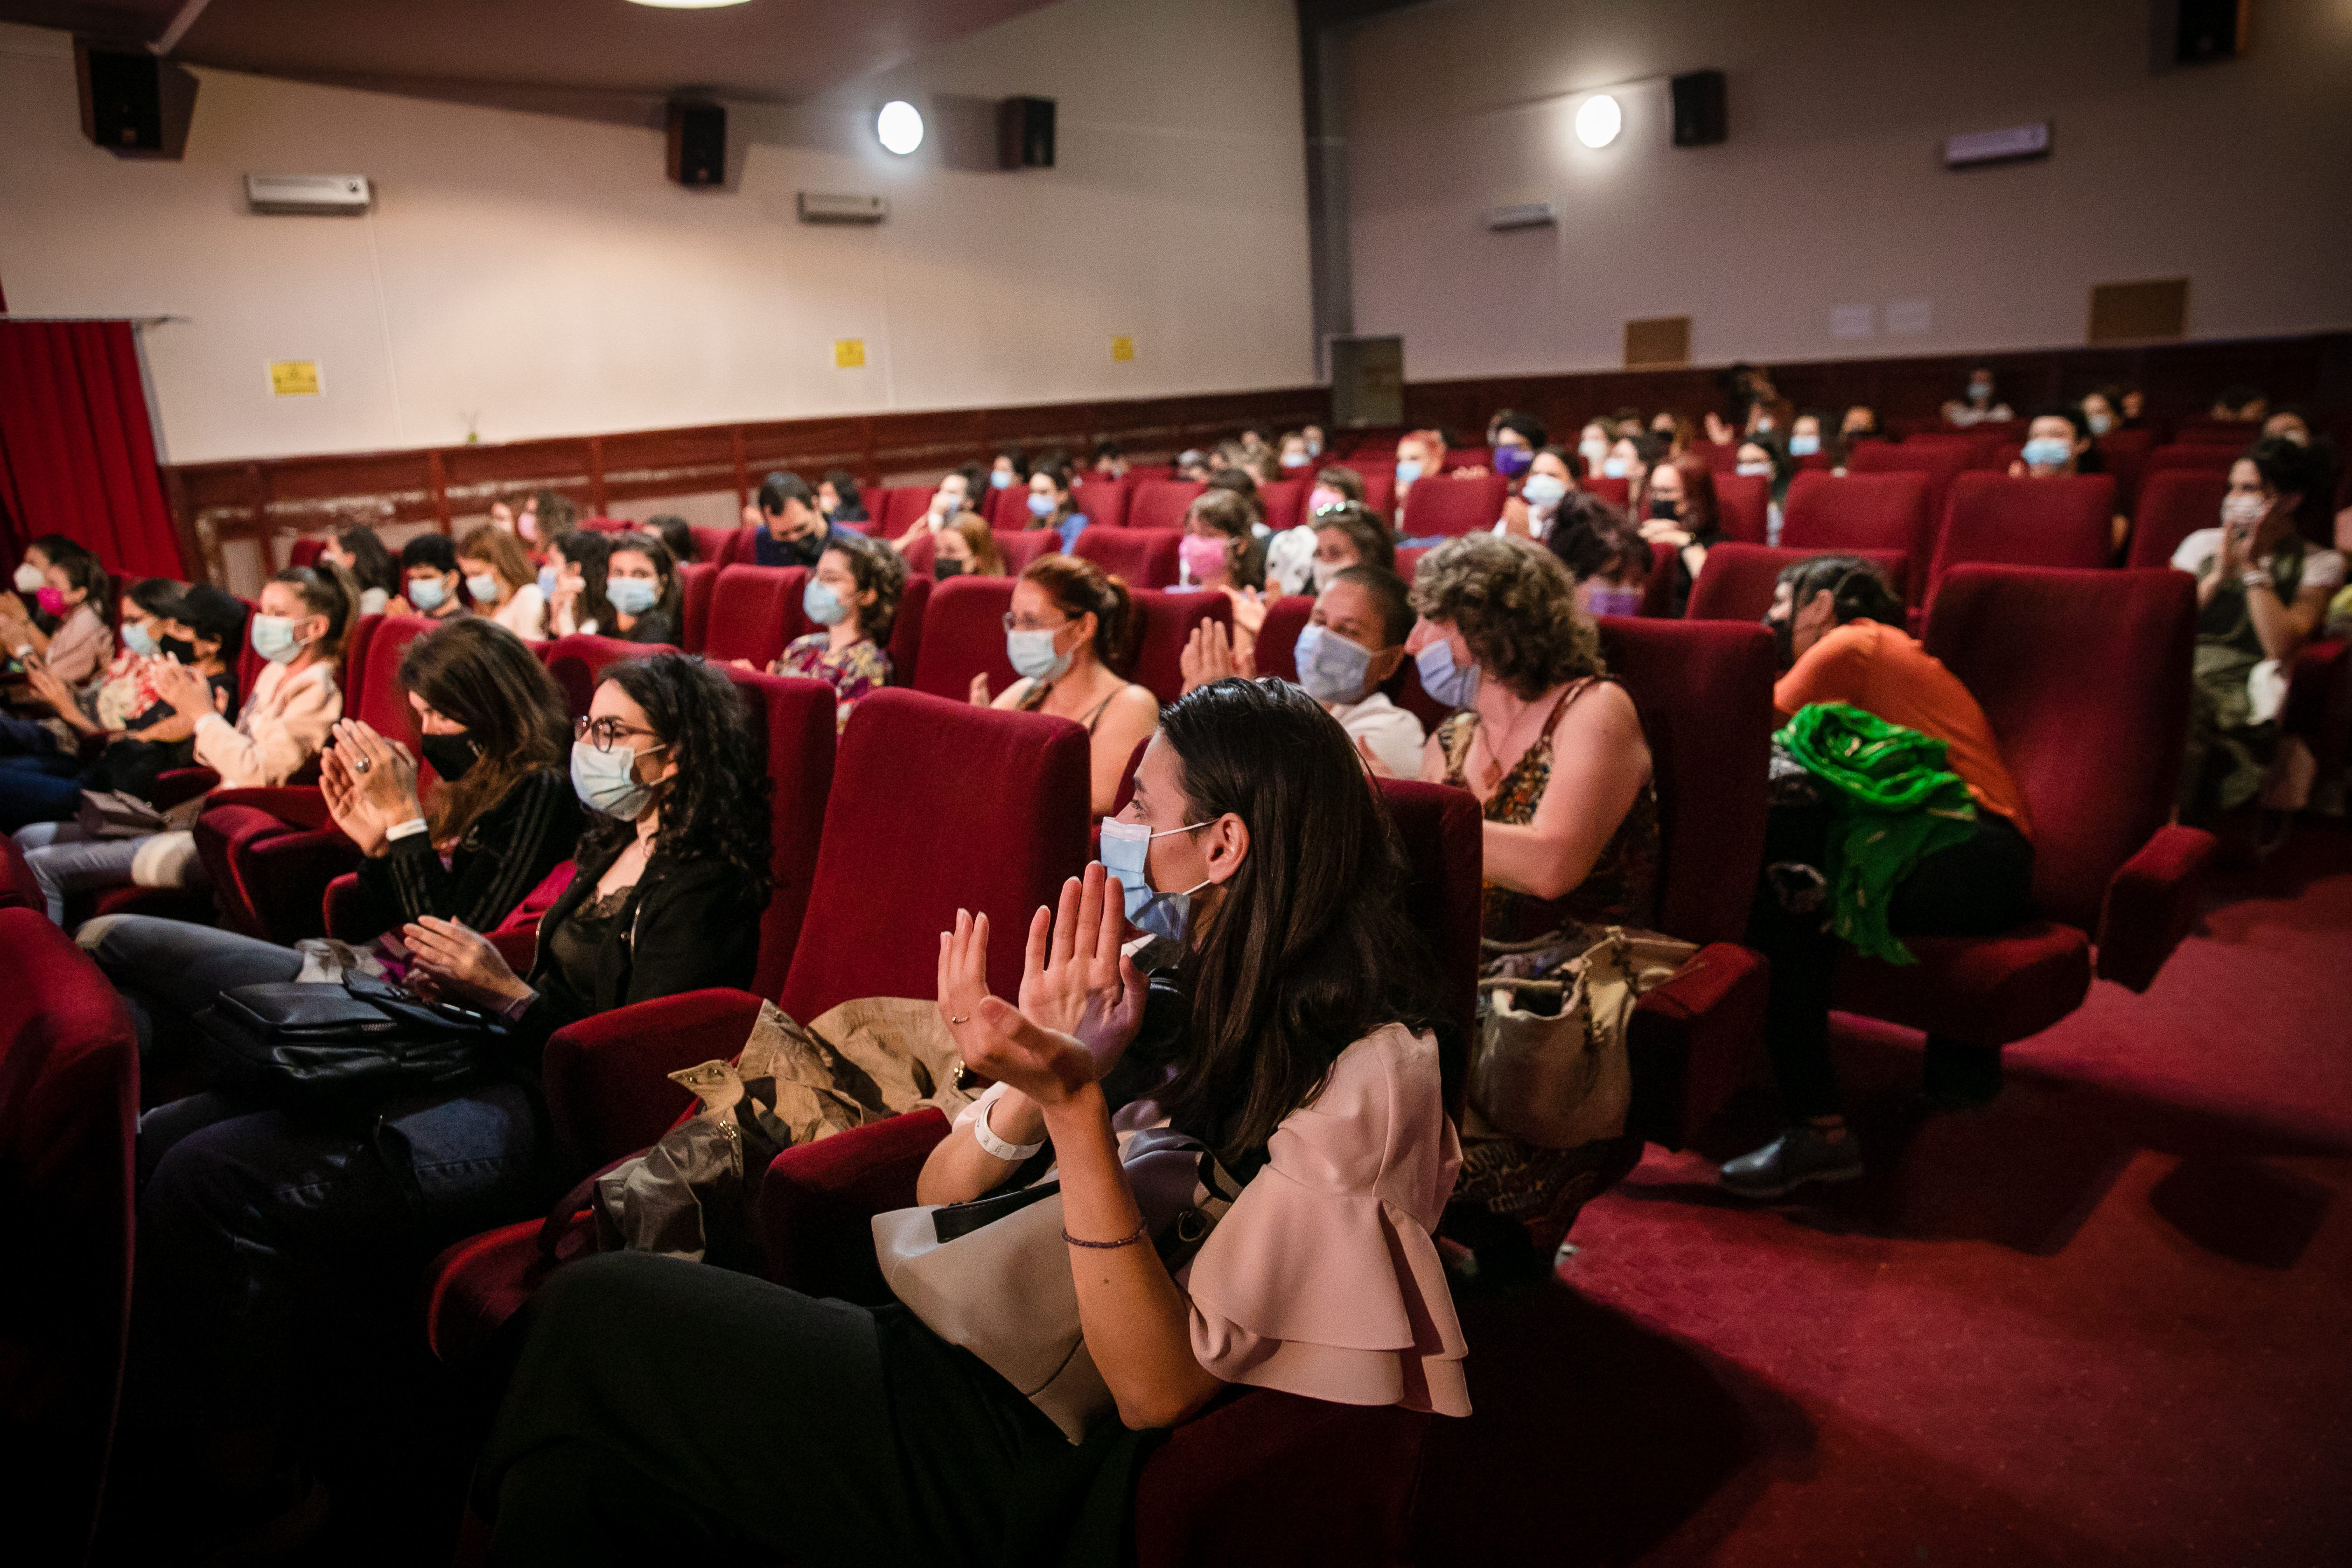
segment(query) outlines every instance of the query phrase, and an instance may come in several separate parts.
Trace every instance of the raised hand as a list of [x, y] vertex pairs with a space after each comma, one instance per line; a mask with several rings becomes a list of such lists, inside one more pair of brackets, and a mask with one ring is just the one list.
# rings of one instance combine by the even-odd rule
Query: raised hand
[[412, 956], [411, 978], [422, 972], [428, 994], [495, 1011], [533, 994], [530, 987], [513, 973], [498, 949], [485, 937], [460, 923], [429, 916], [402, 927], [402, 936]]
[[989, 917], [958, 910], [954, 929], [941, 933], [936, 994], [940, 1016], [968, 1064], [984, 1032], [976, 1021], [982, 1002], [988, 997], [987, 956], [989, 939]]
[[1204, 618], [1195, 626], [1179, 659], [1184, 693], [1223, 679], [1249, 673], [1245, 667], [1247, 661], [1237, 658], [1226, 627], [1221, 623]]
[[968, 700], [972, 705], [986, 707], [992, 701], [988, 675], [983, 671], [973, 676], [968, 689]]
[[363, 721], [346, 719], [338, 721], [333, 730], [334, 749], [342, 754], [360, 798], [387, 826], [423, 816], [417, 791], [418, 768], [407, 748], [386, 739]]

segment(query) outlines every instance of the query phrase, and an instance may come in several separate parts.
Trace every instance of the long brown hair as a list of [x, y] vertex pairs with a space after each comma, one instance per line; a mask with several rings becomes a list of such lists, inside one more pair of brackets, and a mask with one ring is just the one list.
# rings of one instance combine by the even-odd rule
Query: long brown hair
[[428, 826], [436, 844], [457, 837], [528, 773], [564, 764], [569, 750], [569, 726], [562, 690], [540, 659], [514, 635], [488, 618], [464, 616], [411, 642], [398, 668], [397, 678], [404, 690], [420, 697], [438, 713], [462, 725], [478, 751], [477, 760], [461, 779], [437, 782], [426, 804]]
[[1105, 573], [1099, 565], [1082, 557], [1055, 553], [1039, 556], [1023, 574], [1021, 580], [1038, 584], [1065, 614], [1074, 618], [1091, 613], [1097, 618], [1093, 646], [1097, 659], [1115, 673], [1126, 677], [1139, 628], [1129, 587], [1121, 577]]
[[457, 544], [458, 555], [488, 563], [511, 591], [535, 583], [536, 575], [528, 555], [513, 533], [493, 524], [475, 529]]

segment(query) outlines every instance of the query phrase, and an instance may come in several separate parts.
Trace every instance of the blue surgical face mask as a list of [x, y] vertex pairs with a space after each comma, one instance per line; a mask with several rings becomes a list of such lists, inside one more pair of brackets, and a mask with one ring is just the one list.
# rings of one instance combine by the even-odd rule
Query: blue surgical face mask
[[156, 641], [142, 623], [125, 623], [122, 628], [123, 639], [128, 649], [137, 657], [150, 658], [157, 657], [160, 651]]
[[1018, 674], [1034, 681], [1049, 681], [1059, 678], [1070, 667], [1071, 656], [1055, 650], [1055, 639], [1058, 627], [1028, 630], [1013, 630], [1007, 633], [1007, 657]]
[[1454, 710], [1470, 708], [1479, 686], [1480, 671], [1475, 663], [1465, 667], [1455, 665], [1449, 638], [1437, 638], [1423, 647], [1414, 659], [1423, 688], [1432, 699]]
[[1013, 481], [1013, 476], [1009, 469], [994, 469], [990, 473], [990, 484], [992, 489], [1001, 489], [1009, 488]]
[[1611, 456], [1602, 462], [1601, 470], [1604, 477], [1614, 479], [1626, 479], [1629, 475], [1629, 465], [1627, 460]]
[[1043, 519], [1052, 516], [1058, 508], [1051, 496], [1032, 492], [1027, 498], [1028, 510], [1034, 518]]
[[499, 598], [499, 580], [494, 575], [488, 574], [470, 576], [466, 579], [466, 585], [469, 594], [477, 602], [485, 604], [493, 603]]
[[1373, 652], [1323, 626], [1311, 624], [1302, 629], [1294, 647], [1299, 685], [1318, 700], [1334, 704], [1352, 703], [1363, 698]]
[[804, 589], [803, 605], [804, 615], [815, 625], [829, 627], [842, 622], [848, 614], [848, 607], [831, 586], [818, 580], [811, 579]]
[[1399, 483], [1410, 483], [1417, 480], [1423, 475], [1423, 464], [1418, 460], [1401, 460], [1395, 466], [1395, 478]]
[[1533, 454], [1530, 448], [1515, 445], [1505, 445], [1495, 448], [1495, 470], [1507, 478], [1515, 477], [1527, 470], [1532, 461]]
[[1285, 452], [1279, 459], [1280, 466], [1286, 468], [1297, 468], [1307, 467], [1312, 459], [1307, 453], [1299, 451]]
[[558, 569], [551, 564], [541, 568], [537, 576], [537, 585], [543, 597], [551, 598], [555, 591], [559, 578]]
[[293, 621], [287, 617], [256, 614], [252, 618], [250, 637], [254, 649], [271, 663], [285, 664], [298, 657], [304, 644], [295, 637]]
[[446, 586], [438, 577], [410, 580], [407, 584], [407, 596], [412, 605], [420, 611], [429, 613], [440, 607], [447, 597]]
[[1568, 485], [1556, 476], [1547, 475], [1530, 475], [1522, 484], [1521, 498], [1538, 510], [1547, 510], [1557, 507], [1568, 493]]
[[658, 597], [658, 587], [655, 580], [631, 577], [607, 579], [606, 598], [617, 613], [634, 617], [644, 614], [653, 608]]
[[[638, 752], [620, 744], [604, 752], [585, 740], [573, 742], [570, 773], [577, 796], [590, 809], [629, 821], [642, 816], [654, 786], [638, 782], [634, 774]], [[646, 755], [666, 748], [655, 747]]]
[[1735, 474], [1747, 477], [1769, 477], [1772, 472], [1772, 465], [1768, 461], [1738, 463], [1735, 467]]
[[2105, 436], [2112, 429], [2114, 422], [2110, 416], [2099, 413], [2093, 413], [2086, 416], [2087, 422], [2091, 432], [2094, 436]]
[[1181, 945], [1189, 940], [1192, 898], [1212, 882], [1209, 879], [1181, 892], [1158, 892], [1151, 887], [1148, 868], [1149, 844], [1154, 837], [1192, 831], [1206, 823], [1153, 833], [1147, 825], [1104, 818], [1100, 826], [1101, 864], [1121, 882], [1123, 905], [1128, 921], [1139, 930]]
[[1821, 445], [1819, 436], [1798, 434], [1790, 436], [1788, 445], [1789, 453], [1793, 457], [1803, 457], [1814, 455], [1819, 452]]
[[2042, 437], [2024, 443], [2021, 454], [2023, 461], [2031, 467], [2056, 468], [2064, 466], [2074, 456], [2072, 444], [2058, 437]]

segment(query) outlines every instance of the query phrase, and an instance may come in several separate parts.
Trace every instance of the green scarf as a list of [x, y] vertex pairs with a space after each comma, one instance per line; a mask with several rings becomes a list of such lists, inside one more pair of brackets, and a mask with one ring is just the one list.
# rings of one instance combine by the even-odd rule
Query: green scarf
[[1832, 897], [1832, 931], [1864, 953], [1896, 964], [1913, 964], [1916, 958], [1889, 928], [1888, 913], [1894, 891], [1925, 857], [1969, 838], [1977, 812], [1963, 781], [1947, 767], [1947, 743], [1891, 723], [1849, 703], [1809, 704], [1790, 720], [1775, 738], [1822, 785], [1834, 816], [1824, 868]]

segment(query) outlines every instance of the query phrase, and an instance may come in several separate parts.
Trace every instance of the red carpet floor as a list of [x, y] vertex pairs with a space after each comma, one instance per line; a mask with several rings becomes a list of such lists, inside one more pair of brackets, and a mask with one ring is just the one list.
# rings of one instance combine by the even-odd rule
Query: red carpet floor
[[2009, 1087], [1983, 1110], [1925, 1119], [1905, 1107], [1919, 1074], [1917, 1037], [1841, 1018], [1840, 1061], [1870, 1169], [1865, 1180], [1757, 1206], [1725, 1198], [1712, 1184], [1712, 1163], [1769, 1136], [1770, 1100], [1759, 1093], [1727, 1114], [1703, 1152], [1658, 1151], [1580, 1218], [1557, 1284], [1464, 1306], [1475, 1415], [1437, 1426], [1425, 1476], [1423, 1557], [1430, 1563], [2347, 1564], [2352, 1544], [2352, 833], [2306, 826], [2266, 868], [2217, 878], [2208, 920], [2144, 997], [2101, 982], [2075, 1017], [2007, 1053]]

